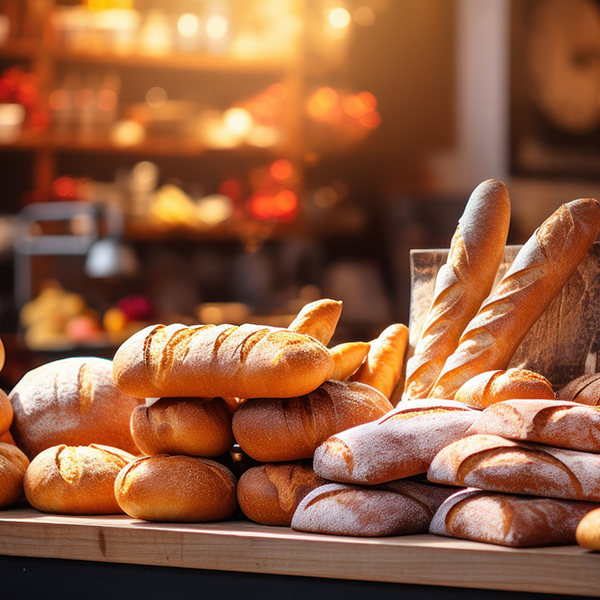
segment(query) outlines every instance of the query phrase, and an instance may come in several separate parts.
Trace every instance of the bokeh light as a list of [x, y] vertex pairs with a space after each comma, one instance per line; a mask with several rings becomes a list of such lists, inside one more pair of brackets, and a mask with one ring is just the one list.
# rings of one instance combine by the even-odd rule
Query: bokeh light
[[199, 29], [199, 21], [196, 15], [190, 13], [186, 13], [181, 16], [178, 20], [177, 25], [177, 29], [180, 35], [184, 37], [189, 38], [194, 37], [198, 33]]
[[346, 8], [338, 7], [331, 10], [328, 18], [329, 22], [334, 28], [338, 29], [342, 29], [348, 26], [351, 20], [350, 14]]

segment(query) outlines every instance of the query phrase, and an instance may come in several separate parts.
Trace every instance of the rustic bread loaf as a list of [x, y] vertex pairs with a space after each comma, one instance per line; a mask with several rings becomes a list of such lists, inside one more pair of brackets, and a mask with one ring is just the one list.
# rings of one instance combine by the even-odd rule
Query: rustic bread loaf
[[292, 397], [309, 393], [331, 377], [334, 369], [333, 357], [327, 347], [312, 337], [278, 328], [248, 324], [239, 326], [229, 325], [202, 325], [187, 327], [180, 324], [150, 326], [133, 335], [118, 348], [113, 360], [113, 376], [117, 387], [126, 393], [138, 398], [153, 397], [234, 397], [241, 398], [264, 397]]
[[4, 433], [4, 434], [0, 435], [0, 442], [9, 444], [14, 445], [16, 445], [13, 438], [11, 432], [10, 434], [10, 430], [9, 430]]
[[467, 489], [455, 493], [442, 504], [433, 517], [429, 530], [432, 534], [495, 544], [512, 547], [534, 547], [575, 544], [577, 526], [585, 516], [600, 506], [596, 503], [535, 497], [529, 497]]
[[130, 433], [130, 418], [132, 410], [142, 402], [122, 392], [114, 385], [112, 377], [112, 364], [110, 360], [90, 357], [74, 357], [53, 361], [30, 371], [18, 382], [9, 395], [14, 412], [11, 432], [17, 444], [30, 459], [46, 448], [61, 444], [77, 446], [95, 443], [119, 448], [134, 454], [138, 452]]
[[512, 265], [464, 331], [457, 349], [447, 360], [433, 388], [432, 395], [439, 398], [453, 398], [457, 390], [468, 380], [483, 372], [500, 369], [506, 369], [515, 351], [525, 336], [559, 291], [591, 247], [600, 230], [600, 204], [593, 198], [575, 200], [563, 205], [542, 224], [520, 250]]
[[162, 522], [204, 522], [220, 520], [231, 516], [237, 507], [236, 490], [236, 479], [229, 469], [217, 462], [209, 459], [179, 455], [158, 455], [139, 458], [122, 469], [115, 480], [115, 493], [118, 504], [125, 513], [134, 518]]
[[475, 434], [452, 443], [441, 449], [431, 463], [427, 475], [430, 481], [441, 484], [479, 488], [483, 490], [555, 498], [600, 502], [600, 454], [563, 449], [540, 444], [510, 440], [494, 435]]
[[294, 513], [292, 521], [292, 528], [299, 531], [325, 534], [373, 537], [426, 533], [434, 513], [446, 498], [456, 491], [456, 488], [439, 487], [407, 480], [399, 480], [377, 486], [365, 487], [345, 484], [331, 483], [318, 487], [305, 496]]
[[397, 407], [375, 421], [354, 427], [333, 435], [317, 448], [314, 454], [314, 470], [320, 477], [336, 482], [367, 485], [379, 484], [427, 472], [430, 463], [441, 448], [464, 436], [479, 413], [461, 403], [441, 400], [414, 400], [401, 402]]
[[393, 408], [382, 394], [370, 386], [356, 382], [342, 382], [331, 380], [324, 383], [309, 394], [294, 398], [255, 398], [246, 400], [233, 415], [232, 426], [234, 437], [243, 451], [256, 460], [263, 463], [311, 459], [316, 448], [331, 435], [363, 423], [376, 420]]
[[140, 405], [135, 408], [131, 416], [131, 433], [134, 441], [141, 452], [147, 455], [166, 454], [184, 454], [209, 458], [219, 456], [232, 448], [234, 442], [231, 424], [232, 416], [227, 404], [222, 398], [163, 398], [149, 405]]
[[585, 515], [578, 524], [576, 531], [576, 539], [577, 543], [586, 548], [593, 550], [600, 550], [600, 506]]
[[300, 501], [312, 490], [329, 482], [315, 475], [311, 460], [277, 463], [270, 463], [253, 467], [244, 472], [239, 479], [237, 489], [237, 497], [240, 508], [246, 517], [258, 523], [265, 525], [287, 526], [291, 525], [293, 515]]
[[592, 406], [596, 406], [600, 405], [600, 373], [594, 373], [581, 376], [572, 381], [556, 392], [556, 400], [566, 401], [570, 401]]
[[470, 434], [489, 434], [517, 440], [528, 441], [586, 452], [600, 453], [600, 412], [595, 408], [576, 403], [553, 400], [519, 399], [506, 401], [490, 406], [479, 415], [469, 430]]
[[491, 290], [503, 255], [510, 224], [510, 203], [508, 191], [502, 181], [488, 180], [480, 184], [471, 194], [452, 240], [447, 262], [442, 266], [437, 275], [433, 300], [413, 353], [407, 364], [404, 399], [412, 399], [429, 397], [447, 359], [458, 347], [461, 334], [474, 316]]
[[514, 399], [554, 399], [555, 395], [551, 383], [543, 375], [524, 369], [512, 368], [514, 369], [489, 371], [480, 374], [465, 382], [457, 391], [454, 399], [477, 409], [484, 409], [496, 403]]
[[23, 479], [26, 471], [29, 465], [29, 460], [22, 451], [12, 444], [0, 442], [0, 508], [13, 504], [19, 500], [24, 494], [23, 487]]
[[330, 351], [333, 358], [335, 366], [332, 374], [331, 379], [339, 381], [346, 381], [363, 363], [369, 352], [370, 344], [366, 342], [345, 342], [332, 347]]
[[321, 299], [305, 305], [291, 323], [288, 328], [289, 331], [306, 335], [313, 337], [324, 345], [329, 344], [337, 326], [341, 314], [343, 303], [332, 299]]
[[13, 410], [11, 402], [7, 395], [4, 391], [0, 389], [0, 435], [1, 435], [8, 431], [11, 425], [13, 418]]
[[121, 469], [136, 457], [120, 449], [92, 444], [88, 446], [72, 446], [60, 445], [45, 449], [32, 460], [25, 474], [23, 482], [25, 495], [29, 503], [35, 508], [44, 512], [60, 514], [117, 514], [122, 512], [116, 501], [114, 490], [114, 482]]

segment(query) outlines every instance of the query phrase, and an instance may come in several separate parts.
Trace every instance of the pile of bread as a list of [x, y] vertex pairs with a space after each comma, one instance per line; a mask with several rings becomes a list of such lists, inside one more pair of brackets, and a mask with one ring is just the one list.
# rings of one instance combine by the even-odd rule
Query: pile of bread
[[507, 367], [517, 347], [583, 259], [600, 231], [600, 204], [594, 199], [579, 199], [559, 207], [524, 244], [507, 273], [494, 285], [508, 234], [511, 204], [504, 183], [489, 179], [471, 194], [451, 244], [447, 262], [439, 271], [429, 313], [413, 348], [406, 325], [393, 323], [371, 342], [353, 341], [331, 346], [343, 304], [327, 298], [306, 305], [287, 329], [256, 325], [150, 325], [120, 345], [112, 360], [83, 357], [58, 360], [28, 372], [9, 394], [0, 396], [0, 506], [12, 506], [22, 498], [39, 511], [66, 514], [116, 514], [154, 521], [198, 522], [246, 518], [260, 524], [290, 526], [298, 531], [352, 536], [382, 536], [430, 533], [518, 547], [579, 543], [594, 550], [600, 548], [600, 375], [584, 375], [557, 392], [542, 374]]

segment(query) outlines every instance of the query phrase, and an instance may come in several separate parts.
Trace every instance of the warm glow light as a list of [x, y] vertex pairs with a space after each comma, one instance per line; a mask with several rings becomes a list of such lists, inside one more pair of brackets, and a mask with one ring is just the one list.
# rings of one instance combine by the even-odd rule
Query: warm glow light
[[375, 128], [379, 126], [381, 122], [381, 117], [377, 111], [370, 111], [363, 115], [358, 119], [361, 124], [366, 127], [371, 129]]
[[358, 93], [358, 97], [365, 108], [365, 110], [370, 111], [375, 110], [377, 106], [377, 101], [375, 97], [372, 93], [365, 91]]
[[228, 30], [228, 23], [224, 16], [218, 15], [213, 15], [209, 17], [206, 23], [206, 32], [209, 37], [213, 40], [219, 40], [223, 38], [226, 34]]
[[290, 190], [283, 190], [274, 196], [262, 192], [258, 192], [249, 199], [248, 206], [249, 213], [255, 218], [263, 220], [275, 218], [285, 222], [293, 220], [297, 212], [298, 202], [296, 194]]
[[194, 37], [198, 33], [199, 27], [199, 20], [195, 15], [190, 13], [186, 13], [181, 16], [178, 21], [177, 26], [178, 31], [181, 36], [186, 37]]
[[368, 6], [360, 6], [354, 11], [353, 16], [356, 23], [360, 26], [365, 27], [369, 26], [373, 24], [375, 20], [375, 14], [372, 8]]
[[334, 27], [338, 29], [342, 29], [348, 26], [350, 22], [351, 18], [350, 13], [344, 8], [339, 7], [331, 10], [328, 19], [330, 24]]
[[158, 108], [162, 106], [166, 103], [168, 98], [167, 93], [162, 87], [155, 86], [148, 90], [145, 97], [147, 105], [151, 108]]
[[240, 108], [230, 108], [223, 113], [223, 120], [224, 124], [228, 131], [235, 135], [242, 137], [247, 134], [253, 125], [253, 121], [251, 115], [246, 109]]
[[113, 90], [107, 89], [103, 89], [98, 92], [97, 103], [100, 110], [106, 111], [110, 111], [115, 109], [118, 103], [118, 97], [117, 93]]
[[66, 109], [69, 105], [69, 93], [65, 90], [54, 90], [50, 95], [48, 99], [48, 104], [51, 110], [56, 111]]
[[55, 180], [52, 185], [52, 191], [53, 195], [57, 198], [64, 199], [73, 199], [76, 194], [76, 188], [75, 181], [70, 177], [63, 176], [65, 177], [60, 177]]
[[113, 144], [118, 147], [127, 147], [142, 143], [144, 141], [146, 133], [144, 127], [138, 122], [128, 119], [122, 119], [124, 120], [117, 121], [110, 130], [110, 139]]
[[271, 175], [276, 179], [282, 181], [288, 178], [292, 175], [293, 169], [291, 162], [285, 159], [278, 159], [271, 164], [270, 171]]
[[337, 102], [339, 97], [337, 92], [333, 89], [329, 87], [323, 87], [318, 89], [315, 95], [316, 101], [322, 106], [328, 108], [332, 107]]

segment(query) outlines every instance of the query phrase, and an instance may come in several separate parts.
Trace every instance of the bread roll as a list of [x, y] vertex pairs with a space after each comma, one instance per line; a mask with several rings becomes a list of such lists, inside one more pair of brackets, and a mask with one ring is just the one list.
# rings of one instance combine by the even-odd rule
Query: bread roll
[[28, 459], [22, 451], [15, 446], [11, 444], [0, 442], [0, 508], [13, 504], [19, 500], [24, 494], [23, 487], [23, 479], [29, 463]]
[[492, 435], [476, 434], [446, 445], [434, 458], [426, 475], [430, 481], [441, 484], [480, 488], [489, 491], [567, 499], [600, 502], [600, 454], [587, 453], [527, 442], [515, 441]]
[[231, 425], [232, 417], [226, 402], [221, 398], [162, 398], [150, 406], [142, 405], [135, 408], [131, 416], [131, 432], [134, 441], [141, 452], [148, 455], [165, 454], [184, 454], [203, 457], [215, 457], [228, 451], [234, 443]]
[[313, 337], [324, 345], [328, 344], [333, 336], [342, 311], [343, 302], [330, 299], [322, 299], [306, 304], [288, 327], [289, 331], [306, 335]]
[[494, 493], [468, 489], [456, 493], [444, 502], [433, 517], [430, 527], [430, 534], [452, 537], [519, 548], [574, 544], [578, 524], [586, 515], [600, 505], [594, 503]]
[[331, 377], [334, 369], [333, 359], [327, 347], [309, 336], [278, 328], [248, 324], [240, 326], [228, 325], [203, 325], [187, 327], [179, 324], [150, 326], [133, 335], [118, 348], [113, 360], [113, 374], [115, 383], [123, 392], [139, 398], [150, 397], [292, 397], [309, 393]]
[[480, 410], [499, 402], [514, 399], [554, 399], [555, 395], [551, 384], [544, 376], [528, 370], [513, 368], [514, 369], [489, 371], [480, 374], [465, 382], [457, 391], [454, 399]]
[[315, 475], [311, 460], [266, 464], [250, 468], [242, 474], [238, 482], [237, 493], [238, 502], [241, 510], [251, 520], [264, 525], [287, 526], [291, 525], [293, 515], [300, 501], [310, 492], [316, 488], [329, 482]]
[[359, 424], [376, 420], [393, 408], [381, 393], [367, 385], [355, 382], [341, 382], [330, 380], [309, 394], [294, 398], [258, 398], [246, 400], [233, 415], [232, 426], [234, 437], [241, 449], [257, 461], [264, 463], [311, 459], [316, 448], [329, 437], [334, 434]]
[[63, 444], [49, 448], [39, 453], [30, 463], [23, 481], [25, 495], [29, 503], [36, 509], [44, 512], [60, 514], [117, 514], [122, 512], [116, 501], [114, 490], [114, 482], [121, 469], [136, 457], [117, 448], [92, 444], [88, 446], [67, 446]]
[[600, 412], [595, 408], [575, 403], [552, 400], [519, 399], [502, 402], [489, 407], [478, 416], [469, 431], [473, 434], [484, 434], [495, 435], [516, 440], [528, 441], [585, 452], [600, 453]]
[[412, 356], [407, 362], [404, 399], [425, 398], [431, 395], [434, 385], [444, 366], [445, 361], [458, 347], [460, 336], [492, 289], [503, 255], [510, 224], [510, 203], [508, 191], [502, 181], [488, 180], [480, 184], [471, 194], [452, 240], [447, 262], [439, 271], [437, 275], [433, 300]]
[[237, 507], [236, 492], [236, 480], [231, 471], [221, 464], [209, 459], [179, 455], [159, 455], [139, 458], [122, 469], [115, 481], [115, 493], [118, 504], [125, 513], [134, 518], [162, 522], [206, 522], [224, 519], [232, 515]]
[[61, 444], [77, 446], [97, 443], [122, 449], [133, 454], [139, 453], [130, 433], [130, 419], [133, 409], [142, 402], [118, 390], [112, 381], [112, 364], [110, 360], [90, 357], [72, 357], [51, 362], [30, 371], [18, 382], [9, 395], [14, 412], [11, 432], [17, 444], [30, 459], [46, 448]]
[[376, 421], [348, 429], [330, 437], [316, 449], [314, 456], [314, 470], [320, 477], [336, 482], [367, 485], [379, 484], [427, 472], [430, 463], [441, 448], [465, 435], [475, 418], [480, 413], [460, 403], [451, 401], [414, 400], [407, 402], [401, 402], [398, 406]]
[[299, 531], [325, 534], [373, 537], [427, 533], [433, 515], [444, 500], [457, 490], [453, 488], [437, 487], [408, 480], [400, 480], [374, 487], [362, 487], [345, 484], [331, 483], [314, 489], [304, 498], [293, 515], [292, 528]]
[[365, 360], [351, 379], [369, 385], [381, 392], [389, 400], [402, 374], [404, 363], [404, 358], [409, 336], [408, 328], [403, 324], [397, 323], [389, 326], [375, 339], [370, 342], [370, 348]]
[[363, 363], [369, 352], [370, 344], [366, 342], [346, 342], [334, 346], [330, 351], [334, 360], [335, 367], [330, 379], [340, 381], [346, 381]]
[[586, 548], [593, 550], [600, 550], [600, 507], [598, 507], [586, 514], [579, 523], [576, 530], [576, 539], [577, 543]]
[[12, 436], [10, 432], [10, 430], [9, 430], [4, 433], [4, 434], [0, 435], [0, 442], [9, 444], [13, 445], [17, 446], [16, 445]]
[[12, 405], [10, 400], [4, 391], [0, 389], [0, 435], [1, 435], [8, 431], [11, 425], [13, 418], [13, 410]]
[[575, 200], [563, 205], [540, 226], [518, 253], [512, 265], [465, 330], [460, 340], [459, 346], [447, 360], [434, 386], [432, 396], [440, 398], [454, 398], [455, 393], [466, 381], [486, 371], [506, 369], [515, 351], [525, 336], [574, 271], [593, 243], [600, 230], [600, 204], [593, 198]]
[[596, 406], [600, 405], [600, 373], [594, 373], [581, 376], [572, 381], [562, 388], [556, 394], [556, 399], [563, 401], [570, 401], [592, 406]]

